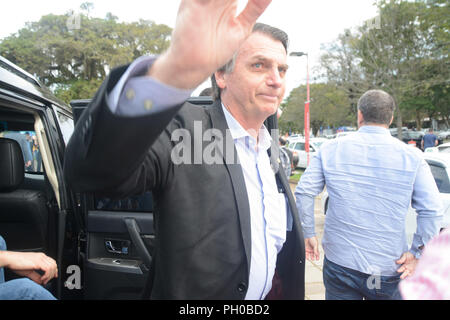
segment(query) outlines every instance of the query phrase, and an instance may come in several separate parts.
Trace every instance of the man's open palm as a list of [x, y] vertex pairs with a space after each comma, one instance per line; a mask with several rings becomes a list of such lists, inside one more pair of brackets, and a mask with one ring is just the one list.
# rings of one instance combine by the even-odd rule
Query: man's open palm
[[184, 89], [192, 89], [196, 87], [217, 70], [228, 62], [232, 57], [234, 53], [249, 35], [256, 21], [272, 0], [249, 0], [244, 10], [236, 17], [238, 0], [182, 0], [179, 9], [175, 28], [172, 37], [170, 48], [150, 70], [150, 75], [167, 84]]

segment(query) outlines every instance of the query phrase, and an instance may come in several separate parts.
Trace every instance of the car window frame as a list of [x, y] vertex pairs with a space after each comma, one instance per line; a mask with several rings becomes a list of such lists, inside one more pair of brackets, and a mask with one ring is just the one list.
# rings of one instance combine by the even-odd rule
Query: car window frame
[[[429, 167], [437, 186], [440, 193], [450, 193], [450, 178], [446, 166], [438, 161], [431, 159], [426, 159], [427, 164], [428, 163]], [[437, 168], [443, 172], [445, 177], [447, 179], [442, 182], [445, 184], [438, 184], [436, 180], [435, 174], [436, 170], [436, 169], [433, 168]]]

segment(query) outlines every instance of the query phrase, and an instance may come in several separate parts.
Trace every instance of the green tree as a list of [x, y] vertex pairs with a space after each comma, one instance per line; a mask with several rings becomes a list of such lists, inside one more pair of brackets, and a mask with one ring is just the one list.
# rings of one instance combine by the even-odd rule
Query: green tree
[[57, 96], [68, 102], [72, 99], [87, 98], [92, 96], [99, 84], [112, 68], [129, 63], [140, 56], [151, 54], [160, 54], [168, 48], [172, 30], [167, 26], [144, 20], [130, 23], [119, 23], [118, 18], [111, 13], [107, 14], [105, 19], [89, 17], [89, 11], [93, 8], [92, 3], [83, 3], [82, 7], [83, 11], [79, 16], [79, 25], [69, 29], [68, 20], [74, 17], [72, 12], [64, 15], [45, 15], [39, 21], [29, 23], [16, 33], [0, 41], [0, 54], [6, 58], [34, 75], [42, 82], [53, 90]]
[[352, 109], [356, 112], [355, 98], [359, 97], [364, 91], [374, 88], [383, 89], [393, 96], [397, 104], [396, 117], [397, 127], [402, 127], [405, 116], [416, 118], [421, 118], [423, 114], [440, 115], [445, 112], [445, 105], [439, 97], [444, 96], [450, 80], [448, 49], [449, 44], [448, 21], [449, 13], [449, 3], [440, 0], [411, 2], [395, 0], [382, 0], [377, 3], [380, 15], [380, 22], [378, 26], [369, 23], [358, 27], [355, 31], [347, 30], [339, 37], [337, 41], [327, 46], [328, 52], [322, 56], [321, 63], [326, 79], [347, 91], [352, 104]]
[[[310, 85], [310, 92], [311, 96], [310, 107], [310, 125], [314, 134], [317, 135], [321, 127], [323, 128], [355, 125], [356, 119], [350, 111], [348, 97], [345, 91], [332, 84], [318, 83]], [[279, 120], [279, 127], [282, 132], [304, 132], [304, 103], [306, 100], [306, 86], [300, 86], [292, 91], [288, 98], [281, 107], [283, 112]]]

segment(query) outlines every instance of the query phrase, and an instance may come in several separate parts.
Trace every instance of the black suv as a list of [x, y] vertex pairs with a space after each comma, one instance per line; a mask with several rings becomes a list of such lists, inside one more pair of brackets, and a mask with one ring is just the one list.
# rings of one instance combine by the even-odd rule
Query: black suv
[[[65, 147], [74, 129], [74, 116], [86, 107], [88, 100], [76, 101], [70, 106], [56, 99], [51, 92], [31, 75], [0, 56], [0, 140], [0, 234], [7, 242], [8, 249], [14, 251], [43, 252], [55, 259], [58, 265], [59, 276], [48, 284], [47, 288], [59, 299], [139, 299], [143, 296], [151, 261], [152, 244], [154, 240], [152, 205], [152, 197], [150, 193], [124, 199], [114, 199], [97, 198], [90, 194], [75, 194], [68, 187], [63, 177], [63, 166]], [[6, 271], [6, 280], [14, 279], [15, 275]]]

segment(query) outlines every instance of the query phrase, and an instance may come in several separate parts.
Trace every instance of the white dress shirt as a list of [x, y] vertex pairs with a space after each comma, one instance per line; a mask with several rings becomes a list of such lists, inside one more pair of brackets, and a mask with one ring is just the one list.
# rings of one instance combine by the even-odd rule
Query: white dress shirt
[[242, 168], [249, 201], [251, 224], [251, 259], [249, 283], [246, 300], [263, 300], [271, 288], [276, 265], [277, 255], [285, 242], [286, 234], [286, 202], [284, 193], [279, 193], [267, 151], [271, 146], [272, 139], [267, 129], [263, 126], [259, 132], [258, 141], [249, 134], [234, 118], [223, 105], [222, 106], [229, 129], [235, 144], [240, 164]]

